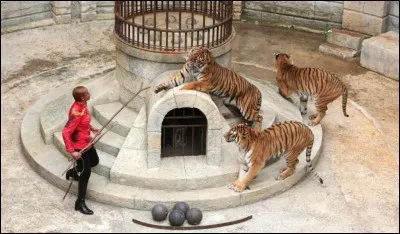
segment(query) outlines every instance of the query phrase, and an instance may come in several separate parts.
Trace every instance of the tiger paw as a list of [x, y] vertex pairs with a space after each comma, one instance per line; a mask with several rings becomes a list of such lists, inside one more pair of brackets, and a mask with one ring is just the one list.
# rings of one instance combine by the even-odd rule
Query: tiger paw
[[319, 121], [313, 120], [314, 121], [309, 121], [309, 125], [311, 126], [315, 126], [319, 124]]
[[241, 182], [237, 182], [239, 183], [236, 183], [234, 187], [232, 189], [236, 192], [240, 192], [244, 191], [247, 187], [247, 185]]
[[281, 170], [280, 168], [280, 173], [284, 172], [287, 168], [282, 168]]

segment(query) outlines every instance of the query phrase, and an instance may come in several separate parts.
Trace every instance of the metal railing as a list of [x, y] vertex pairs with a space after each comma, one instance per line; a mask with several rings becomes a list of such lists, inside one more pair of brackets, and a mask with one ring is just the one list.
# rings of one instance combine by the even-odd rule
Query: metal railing
[[116, 1], [114, 10], [115, 14], [115, 33], [121, 40], [134, 47], [152, 51], [174, 53], [186, 52], [193, 47], [200, 46], [211, 48], [219, 46], [228, 40], [232, 33], [233, 1]]

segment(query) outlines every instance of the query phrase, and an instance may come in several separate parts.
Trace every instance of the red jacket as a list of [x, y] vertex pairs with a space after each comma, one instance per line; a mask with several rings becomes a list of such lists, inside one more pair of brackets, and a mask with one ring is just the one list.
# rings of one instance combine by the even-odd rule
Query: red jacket
[[68, 117], [68, 121], [63, 129], [62, 134], [65, 145], [67, 152], [71, 153], [76, 149], [83, 149], [91, 140], [90, 132], [91, 128], [90, 121], [91, 123], [91, 117], [87, 105], [80, 102], [75, 101], [72, 105], [69, 111]]

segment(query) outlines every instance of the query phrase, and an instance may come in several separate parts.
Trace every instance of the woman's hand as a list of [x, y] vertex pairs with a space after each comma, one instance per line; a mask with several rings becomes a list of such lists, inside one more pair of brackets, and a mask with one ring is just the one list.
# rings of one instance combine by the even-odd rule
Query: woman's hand
[[100, 135], [101, 131], [100, 133], [99, 129], [92, 127], [91, 126], [91, 130], [96, 136], [99, 135]]
[[77, 160], [81, 158], [81, 153], [75, 151], [75, 152], [70, 153], [71, 157], [75, 160]]

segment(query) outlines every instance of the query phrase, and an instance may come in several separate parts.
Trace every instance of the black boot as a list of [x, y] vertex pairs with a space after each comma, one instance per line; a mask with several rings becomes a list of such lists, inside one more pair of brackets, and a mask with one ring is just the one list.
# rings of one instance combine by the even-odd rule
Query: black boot
[[75, 210], [79, 210], [81, 213], [89, 215], [92, 215], [94, 212], [87, 207], [85, 203], [85, 200], [82, 198], [78, 198], [76, 201], [75, 206]]
[[66, 174], [66, 180], [69, 180], [70, 177], [73, 177], [75, 181], [79, 181], [79, 177], [76, 173], [74, 168], [70, 169], [69, 169]]

